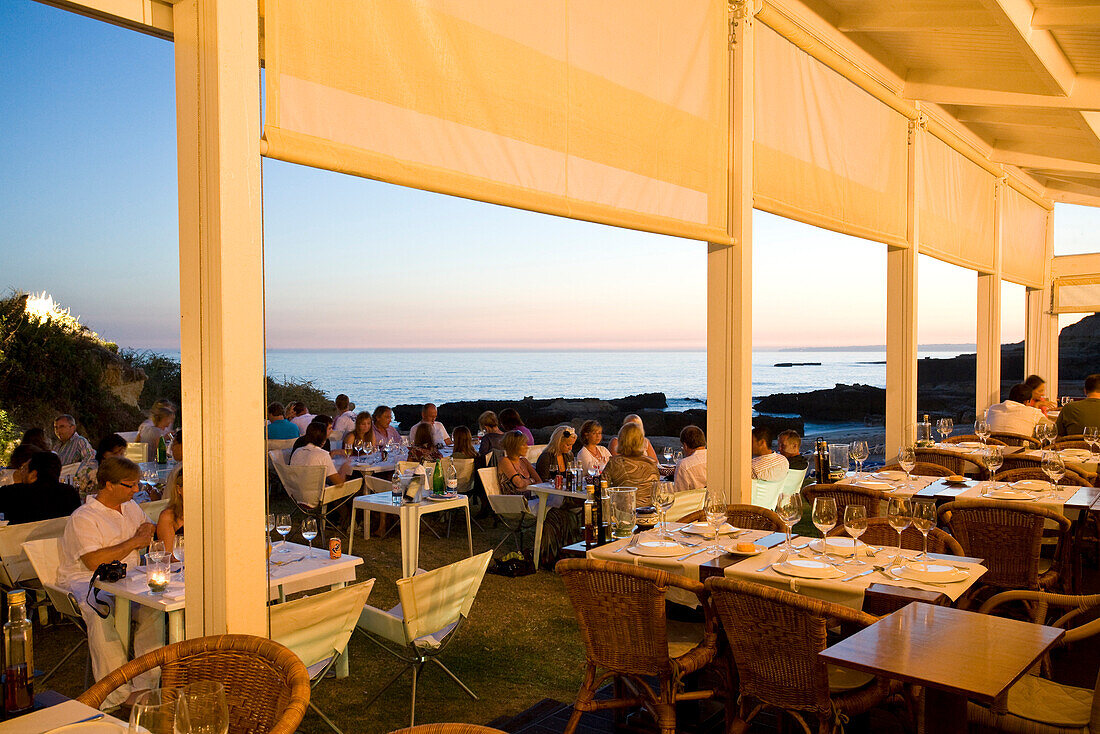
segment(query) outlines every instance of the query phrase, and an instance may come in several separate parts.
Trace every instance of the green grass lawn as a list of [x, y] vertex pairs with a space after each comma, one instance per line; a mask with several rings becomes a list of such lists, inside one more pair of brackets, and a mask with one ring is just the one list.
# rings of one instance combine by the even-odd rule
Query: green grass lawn
[[[481, 699], [474, 702], [436, 666], [427, 666], [418, 686], [417, 723], [444, 722], [486, 723], [500, 716], [519, 713], [544, 698], [571, 701], [583, 676], [584, 649], [570, 605], [557, 574], [542, 569], [537, 574], [515, 579], [486, 574], [467, 624], [441, 658]], [[368, 709], [363, 706], [380, 686], [399, 670], [399, 662], [357, 632], [350, 642], [350, 677], [324, 680], [314, 691], [313, 701], [346, 732], [387, 732], [408, 725], [411, 676], [406, 675]], [[386, 610], [397, 603], [395, 581], [400, 575], [400, 540], [396, 530], [386, 539], [356, 537], [353, 551], [364, 560], [357, 573], [358, 580], [377, 579], [368, 603]], [[420, 567], [430, 569], [464, 558], [467, 552], [464, 523], [456, 516], [451, 537], [438, 540], [425, 528], [421, 531]], [[80, 636], [73, 627], [57, 626], [45, 629], [36, 627], [36, 667], [47, 671]], [[44, 687], [75, 697], [83, 690], [83, 653], [71, 659]], [[474, 527], [474, 553], [485, 551], [498, 541], [504, 530], [489, 527], [483, 532]], [[300, 729], [305, 732], [330, 731], [316, 715], [308, 713]], [[291, 540], [296, 540], [299, 515]]]

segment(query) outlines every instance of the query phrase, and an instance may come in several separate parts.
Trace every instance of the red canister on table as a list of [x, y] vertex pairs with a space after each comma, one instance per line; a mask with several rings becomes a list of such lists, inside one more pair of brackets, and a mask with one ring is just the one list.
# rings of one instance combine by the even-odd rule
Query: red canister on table
[[341, 542], [339, 538], [330, 538], [328, 542], [330, 557], [332, 559], [339, 559], [341, 556]]

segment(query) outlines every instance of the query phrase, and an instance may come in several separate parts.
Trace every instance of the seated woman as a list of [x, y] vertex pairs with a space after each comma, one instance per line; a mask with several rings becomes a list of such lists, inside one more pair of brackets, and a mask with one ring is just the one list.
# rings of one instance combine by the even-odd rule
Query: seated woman
[[159, 442], [163, 438], [166, 442], [170, 440], [173, 425], [175, 418], [175, 410], [162, 404], [156, 404], [152, 410], [149, 419], [139, 427], [136, 442], [149, 444], [149, 457], [155, 457]]
[[[505, 494], [521, 494], [531, 498], [534, 494], [527, 488], [532, 484], [538, 483], [543, 480], [527, 458], [528, 440], [522, 432], [516, 430], [505, 433], [501, 447], [504, 453], [499, 462], [497, 469], [501, 492]], [[543, 525], [542, 548], [536, 550], [540, 555], [540, 564], [551, 566], [556, 561], [561, 548], [580, 539], [580, 520], [577, 511], [560, 507], [548, 506]]]
[[354, 423], [353, 429], [345, 434], [342, 441], [343, 448], [347, 451], [354, 448], [368, 450], [374, 448], [374, 436], [372, 418], [369, 412], [364, 411], [357, 414]]
[[164, 543], [166, 551], [171, 554], [174, 548], [176, 536], [183, 535], [184, 520], [182, 487], [183, 483], [183, 473], [181, 468], [172, 478], [174, 485], [169, 493], [171, 497], [169, 504], [160, 513], [157, 523], [157, 538]]
[[[657, 455], [652, 445], [647, 438], [644, 438], [644, 427], [641, 419], [637, 414], [632, 414], [625, 417], [623, 422], [623, 426], [632, 423], [638, 426], [642, 431], [644, 446], [643, 454], [652, 458], [656, 463], [657, 459]], [[611, 456], [615, 456], [618, 452], [619, 438], [614, 436], [609, 443], [609, 452]]]
[[501, 449], [501, 443], [505, 434], [500, 428], [497, 415], [491, 411], [485, 411], [479, 417], [479, 426], [483, 434], [478, 450], [478, 456], [482, 459], [481, 466], [488, 465], [487, 457], [495, 450]]
[[611, 455], [607, 448], [601, 445], [603, 435], [602, 426], [597, 420], [587, 420], [580, 429], [580, 439], [582, 446], [577, 455], [577, 459], [585, 471], [595, 468], [598, 471], [602, 471]]
[[647, 442], [641, 427], [635, 423], [627, 422], [620, 430], [618, 437], [618, 454], [612, 456], [606, 465], [603, 473], [610, 486], [628, 486], [636, 488], [636, 506], [641, 507], [652, 504], [652, 482], [660, 480], [660, 476], [656, 460], [644, 455], [645, 446]]
[[464, 426], [457, 426], [452, 433], [453, 445], [452, 458], [459, 459], [475, 459], [478, 455], [473, 445], [473, 438], [470, 429]]
[[315, 421], [308, 425], [304, 437], [308, 442], [293, 451], [290, 462], [290, 466], [306, 466], [317, 465], [324, 466], [326, 470], [325, 476], [328, 484], [339, 486], [343, 484], [351, 470], [350, 462], [343, 462], [339, 470], [337, 470], [332, 457], [326, 449], [328, 438], [328, 431], [331, 425]]
[[527, 439], [529, 445], [533, 444], [534, 440], [530, 431], [525, 425], [517, 410], [511, 408], [507, 408], [501, 411], [499, 418], [501, 429], [506, 433], [513, 430], [517, 430], [524, 434]]
[[[311, 423], [321, 423], [324, 427], [324, 442], [319, 445], [327, 451], [329, 450], [329, 437], [331, 436], [333, 421], [331, 417], [321, 414], [315, 415]], [[306, 434], [302, 434], [295, 442], [292, 446], [292, 454], [300, 448], [311, 443]], [[342, 448], [339, 455], [343, 455]]]
[[435, 445], [432, 434], [431, 425], [426, 423], [419, 423], [417, 427], [409, 448], [407, 461], [420, 463], [427, 462], [435, 462], [441, 459], [442, 455]]
[[4, 487], [0, 496], [0, 511], [12, 525], [68, 516], [81, 505], [80, 496], [75, 488], [59, 481], [62, 466], [59, 457], [52, 451], [36, 451], [31, 454], [21, 482]]
[[575, 458], [572, 449], [577, 437], [569, 426], [559, 426], [553, 433], [546, 447], [539, 456], [535, 465], [536, 471], [540, 476], [549, 477], [552, 471], [561, 472], [566, 471]]
[[393, 413], [390, 407], [383, 405], [378, 405], [372, 414], [373, 432], [373, 444], [378, 447], [401, 443], [401, 435], [392, 425]]
[[1046, 381], [1037, 374], [1032, 374], [1027, 377], [1024, 384], [1032, 388], [1032, 398], [1035, 402], [1034, 407], [1038, 407], [1045, 416], [1048, 411], [1057, 407], [1055, 403], [1047, 399], [1045, 392], [1046, 388]]

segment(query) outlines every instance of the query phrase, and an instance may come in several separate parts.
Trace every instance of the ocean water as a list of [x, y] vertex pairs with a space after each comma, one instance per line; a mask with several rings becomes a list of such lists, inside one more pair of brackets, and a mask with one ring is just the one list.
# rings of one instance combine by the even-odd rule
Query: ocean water
[[[597, 352], [407, 351], [325, 350], [268, 350], [267, 373], [277, 379], [308, 380], [331, 397], [343, 392], [360, 406], [465, 400], [573, 397], [617, 398], [645, 392], [664, 392], [672, 409], [679, 410], [706, 405], [706, 353], [702, 351]], [[837, 383], [885, 386], [885, 349], [864, 351], [753, 351], [753, 393], [756, 398], [779, 392], [803, 392], [832, 387]], [[959, 348], [951, 350], [920, 350], [920, 356], [949, 357], [967, 350]], [[821, 365], [775, 367], [781, 363], [817, 362]], [[179, 359], [178, 351], [163, 354]]]

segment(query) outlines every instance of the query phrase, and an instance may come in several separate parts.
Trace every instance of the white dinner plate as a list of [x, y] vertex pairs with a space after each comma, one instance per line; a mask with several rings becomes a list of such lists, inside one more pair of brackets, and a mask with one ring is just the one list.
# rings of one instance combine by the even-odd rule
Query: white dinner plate
[[1007, 487], [1003, 488], [997, 488], [982, 492], [981, 497], [986, 498], [1002, 500], [1030, 500], [1034, 499], [1033, 495], [1022, 490]]
[[433, 494], [427, 494], [426, 498], [433, 501], [444, 501], [456, 499], [459, 497], [459, 493], [454, 493], [450, 494], [437, 495]]
[[648, 540], [641, 541], [632, 546], [627, 546], [626, 551], [634, 555], [665, 557], [681, 555], [686, 548], [673, 541], [665, 540]]
[[891, 573], [904, 579], [922, 582], [945, 583], [952, 583], [965, 580], [969, 577], [969, 571], [954, 566], [933, 562], [914, 562], [907, 565], [891, 568]]
[[781, 563], [774, 564], [772, 568], [781, 574], [810, 579], [823, 579], [843, 577], [845, 572], [829, 564], [811, 559], [793, 558]]
[[54, 729], [50, 729], [50, 734], [124, 734], [128, 729], [128, 725], [124, 725], [114, 721], [108, 721], [100, 720], [69, 724]]
[[968, 449], [973, 449], [982, 448], [983, 446], [982, 442], [972, 441], [966, 441], [953, 444], [948, 444], [946, 445], [949, 449], [952, 445], [959, 448]]
[[874, 472], [871, 476], [875, 479], [881, 480], [889, 482], [905, 480], [906, 478], [906, 473], [902, 471], [892, 470]]
[[1090, 460], [1092, 457], [1092, 452], [1086, 449], [1072, 448], [1064, 449], [1059, 452], [1063, 459], [1080, 462]]
[[[829, 553], [840, 555], [851, 555], [856, 552], [863, 553], [865, 545], [861, 542], [848, 536], [837, 536], [828, 538], [827, 547]], [[822, 543], [821, 539], [810, 541], [810, 548], [818, 552], [822, 552]]]
[[865, 479], [854, 482], [853, 485], [865, 488], [886, 492], [894, 491], [895, 486], [889, 482], [885, 481], [869, 479]]
[[[683, 533], [698, 535], [709, 535], [713, 534], [713, 528], [709, 523], [701, 522], [696, 522], [685, 526], [680, 529]], [[723, 523], [719, 529], [720, 534], [726, 535], [734, 533], [738, 530], [728, 523]]]
[[1054, 486], [1049, 482], [1041, 480], [1019, 480], [1008, 485], [1013, 489], [1026, 492], [1033, 491], [1045, 492], [1054, 490]]

